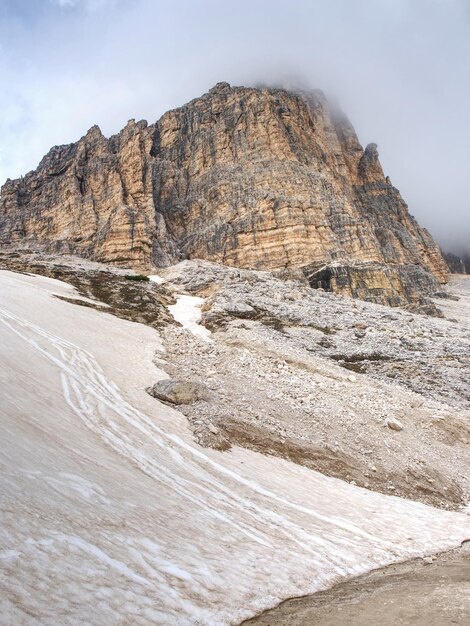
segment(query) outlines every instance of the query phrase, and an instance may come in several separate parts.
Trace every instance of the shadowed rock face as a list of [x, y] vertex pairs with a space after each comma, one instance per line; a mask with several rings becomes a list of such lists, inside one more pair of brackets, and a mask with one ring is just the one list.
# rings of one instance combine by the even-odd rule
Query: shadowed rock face
[[448, 270], [437, 245], [410, 215], [398, 191], [383, 174], [375, 143], [363, 150], [350, 123], [342, 113], [332, 111], [321, 91], [297, 94], [275, 89], [233, 88], [221, 82], [207, 94], [165, 115], [154, 125], [132, 121], [118, 134], [107, 140], [96, 126], [75, 144], [53, 148], [34, 172], [3, 186], [0, 199], [0, 242], [39, 241], [47, 250], [72, 252], [89, 258], [144, 270], [154, 266], [167, 266], [186, 258], [199, 258], [243, 268], [268, 269], [318, 267], [333, 262], [347, 266], [352, 261], [391, 266], [400, 275], [402, 266], [415, 266], [432, 274], [425, 282], [445, 282]]
[[446, 262], [450, 272], [456, 274], [465, 274], [467, 273], [465, 264], [464, 260], [460, 257], [452, 253], [446, 253], [443, 255]]

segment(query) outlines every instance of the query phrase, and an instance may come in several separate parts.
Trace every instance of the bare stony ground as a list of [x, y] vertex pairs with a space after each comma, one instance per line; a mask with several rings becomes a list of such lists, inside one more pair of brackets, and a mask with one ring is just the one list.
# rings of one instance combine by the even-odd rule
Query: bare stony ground
[[185, 262], [161, 273], [168, 279], [166, 287], [206, 297], [202, 322], [213, 331], [209, 343], [178, 327], [172, 325], [162, 330], [166, 351], [157, 361], [169, 374], [209, 385], [211, 400], [182, 407], [200, 444], [226, 449], [235, 444], [287, 458], [317, 470], [380, 492], [403, 496], [445, 508], [458, 509], [468, 503], [470, 486], [468, 445], [470, 441], [470, 423], [468, 373], [470, 369], [470, 323], [468, 319], [470, 280], [461, 277], [450, 289], [460, 291], [460, 300], [438, 299], [452, 313], [452, 319], [440, 319], [340, 297], [314, 290], [297, 281], [280, 280], [267, 273], [240, 271], [195, 261]]

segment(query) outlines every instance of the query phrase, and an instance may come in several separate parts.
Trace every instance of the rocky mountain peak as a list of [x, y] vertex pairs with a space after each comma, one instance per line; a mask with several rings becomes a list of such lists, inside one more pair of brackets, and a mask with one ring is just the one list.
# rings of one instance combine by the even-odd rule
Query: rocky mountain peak
[[379, 158], [378, 147], [376, 143], [369, 143], [366, 147], [358, 165], [358, 173], [361, 179], [368, 182], [380, 181], [384, 180], [384, 175]]
[[342, 280], [327, 280], [326, 288], [374, 299], [393, 302], [414, 297], [410, 277], [420, 275], [420, 289], [431, 290], [446, 279], [448, 269], [434, 240], [410, 215], [399, 193], [384, 176], [375, 143], [362, 148], [353, 127], [344, 114], [331, 107], [321, 91], [292, 93], [281, 89], [232, 87], [223, 81], [214, 86], [207, 94], [163, 115], [154, 125], [130, 120], [122, 131], [107, 140], [96, 125], [77, 143], [53, 148], [36, 169], [20, 181], [8, 181], [2, 189], [0, 199], [0, 243], [34, 243], [48, 250], [71, 252], [96, 260], [143, 269], [171, 265], [183, 259], [199, 258], [243, 268], [303, 270], [317, 286], [329, 263], [340, 263]]
[[227, 91], [231, 89], [231, 85], [227, 82], [218, 82], [216, 85], [209, 90], [209, 94], [214, 94], [223, 92]]

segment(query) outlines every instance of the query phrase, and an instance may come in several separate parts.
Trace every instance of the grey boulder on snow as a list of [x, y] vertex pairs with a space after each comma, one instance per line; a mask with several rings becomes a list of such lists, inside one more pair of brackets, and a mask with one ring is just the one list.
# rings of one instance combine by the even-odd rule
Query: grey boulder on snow
[[191, 404], [200, 400], [208, 400], [208, 390], [205, 384], [173, 379], [165, 379], [159, 381], [147, 390], [150, 395], [160, 400], [176, 405]]

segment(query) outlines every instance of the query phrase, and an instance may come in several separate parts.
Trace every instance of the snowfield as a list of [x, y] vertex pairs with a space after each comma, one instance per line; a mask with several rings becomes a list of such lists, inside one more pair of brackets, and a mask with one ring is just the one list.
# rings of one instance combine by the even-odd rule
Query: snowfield
[[[145, 387], [166, 376], [151, 362], [160, 342], [156, 331], [89, 308], [62, 301], [53, 295], [79, 297], [70, 286], [50, 279], [0, 271], [0, 496], [0, 623], [9, 625], [128, 624], [234, 624], [288, 597], [318, 591], [347, 576], [356, 575], [388, 563], [453, 547], [470, 538], [469, 516], [446, 512], [394, 497], [373, 493], [292, 463], [239, 448], [222, 453], [195, 445], [184, 416], [147, 395]], [[182, 315], [187, 325], [196, 325], [194, 301], [179, 300], [173, 315]]]

